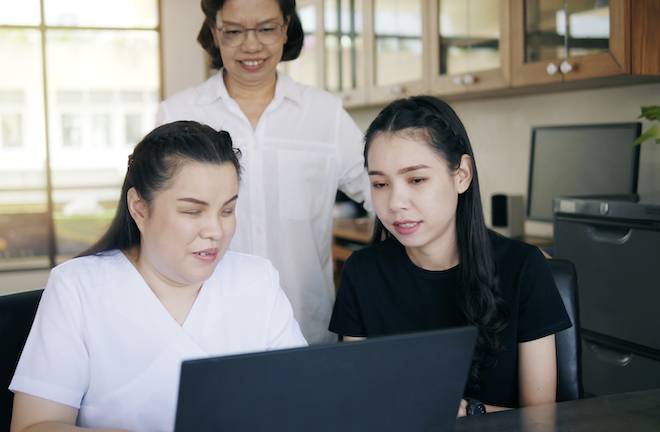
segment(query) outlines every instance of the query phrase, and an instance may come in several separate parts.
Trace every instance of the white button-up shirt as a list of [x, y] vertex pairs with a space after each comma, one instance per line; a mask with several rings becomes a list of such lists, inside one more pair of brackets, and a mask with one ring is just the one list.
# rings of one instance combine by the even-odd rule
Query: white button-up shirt
[[290, 300], [305, 337], [311, 343], [332, 341], [335, 337], [327, 331], [334, 299], [334, 287], [331, 252], [332, 226], [332, 209], [338, 188], [359, 203], [369, 197], [369, 184], [363, 164], [362, 149], [363, 134], [342, 106], [340, 99], [325, 91], [295, 82], [285, 74], [278, 72], [274, 98], [263, 113], [255, 131], [235, 100], [228, 95], [221, 72], [201, 85], [178, 93], [161, 103], [158, 125], [178, 120], [193, 120], [230, 133], [234, 146], [242, 151], [241, 164], [244, 169], [237, 207], [237, 228], [230, 250], [259, 255], [270, 259], [281, 275], [281, 285]]

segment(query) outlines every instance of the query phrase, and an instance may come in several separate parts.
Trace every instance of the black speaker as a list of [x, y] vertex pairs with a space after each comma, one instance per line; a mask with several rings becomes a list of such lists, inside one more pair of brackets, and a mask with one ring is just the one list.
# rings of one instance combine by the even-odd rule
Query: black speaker
[[524, 236], [524, 214], [523, 197], [520, 195], [514, 195], [496, 194], [491, 197], [491, 213], [492, 217], [491, 222], [492, 228], [497, 232], [508, 237], [516, 238]]

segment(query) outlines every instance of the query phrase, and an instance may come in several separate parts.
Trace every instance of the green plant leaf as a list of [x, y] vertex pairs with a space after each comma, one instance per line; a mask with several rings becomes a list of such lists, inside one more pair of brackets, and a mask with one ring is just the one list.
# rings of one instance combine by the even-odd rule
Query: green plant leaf
[[655, 105], [657, 106], [651, 106], [641, 107], [642, 114], [637, 118], [645, 118], [649, 120], [660, 120], [660, 106]]
[[645, 132], [633, 142], [630, 146], [631, 147], [638, 145], [647, 140], [652, 138], [656, 138], [656, 144], [660, 143], [660, 132], [658, 126], [659, 125], [655, 125]]

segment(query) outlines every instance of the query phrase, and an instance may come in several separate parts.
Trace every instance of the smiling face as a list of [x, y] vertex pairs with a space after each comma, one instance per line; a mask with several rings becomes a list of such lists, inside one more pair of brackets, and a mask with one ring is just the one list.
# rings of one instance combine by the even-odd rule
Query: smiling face
[[270, 45], [265, 45], [258, 41], [254, 31], [248, 31], [244, 42], [236, 47], [229, 47], [222, 44], [222, 34], [218, 29], [228, 24], [238, 24], [247, 29], [252, 29], [263, 23], [272, 22], [280, 24], [286, 24], [277, 0], [227, 0], [217, 13], [216, 20], [216, 29], [212, 30], [215, 43], [219, 49], [227, 73], [225, 77], [228, 86], [235, 83], [244, 86], [258, 86], [270, 83], [276, 78], [276, 68], [282, 57], [288, 25], [282, 27], [282, 36], [280, 40]]
[[458, 265], [458, 256], [456, 250], [456, 213], [459, 195], [468, 189], [471, 179], [471, 161], [468, 155], [464, 155], [459, 168], [455, 173], [450, 172], [446, 161], [423, 141], [421, 133], [389, 134], [385, 133], [375, 137], [369, 147], [367, 158], [372, 200], [377, 215], [384, 226], [406, 249], [409, 256], [416, 265], [429, 270], [443, 270]]
[[156, 195], [150, 207], [138, 195], [134, 188], [128, 191], [128, 203], [131, 214], [139, 229], [141, 242], [136, 267], [151, 289], [198, 286], [209, 278], [228, 248], [236, 228], [235, 209], [239, 186], [236, 170], [232, 164], [212, 165], [185, 161], [174, 178], [172, 185]]

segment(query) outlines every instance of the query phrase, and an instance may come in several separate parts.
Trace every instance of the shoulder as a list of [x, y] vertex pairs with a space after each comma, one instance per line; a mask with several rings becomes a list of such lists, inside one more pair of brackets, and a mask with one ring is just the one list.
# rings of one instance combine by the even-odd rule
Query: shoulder
[[178, 92], [170, 96], [161, 103], [161, 110], [166, 109], [172, 110], [177, 109], [181, 110], [187, 107], [195, 107], [211, 103], [219, 98], [226, 92], [222, 78], [222, 74], [218, 73], [197, 86], [188, 88]]
[[87, 280], [102, 280], [111, 277], [119, 271], [125, 270], [130, 263], [120, 250], [112, 250], [96, 255], [74, 258], [56, 266], [51, 272], [51, 277], [64, 278], [71, 278]]
[[499, 265], [502, 266], [515, 266], [522, 265], [527, 262], [532, 261], [545, 260], [542, 253], [537, 247], [521, 241], [505, 237], [493, 231], [489, 231], [489, 237], [491, 246], [494, 252]]
[[342, 102], [340, 98], [325, 90], [294, 81], [290, 76], [278, 71], [278, 78], [282, 83], [282, 87], [286, 96], [298, 101], [303, 109], [322, 112], [329, 116], [336, 113], [343, 111]]

